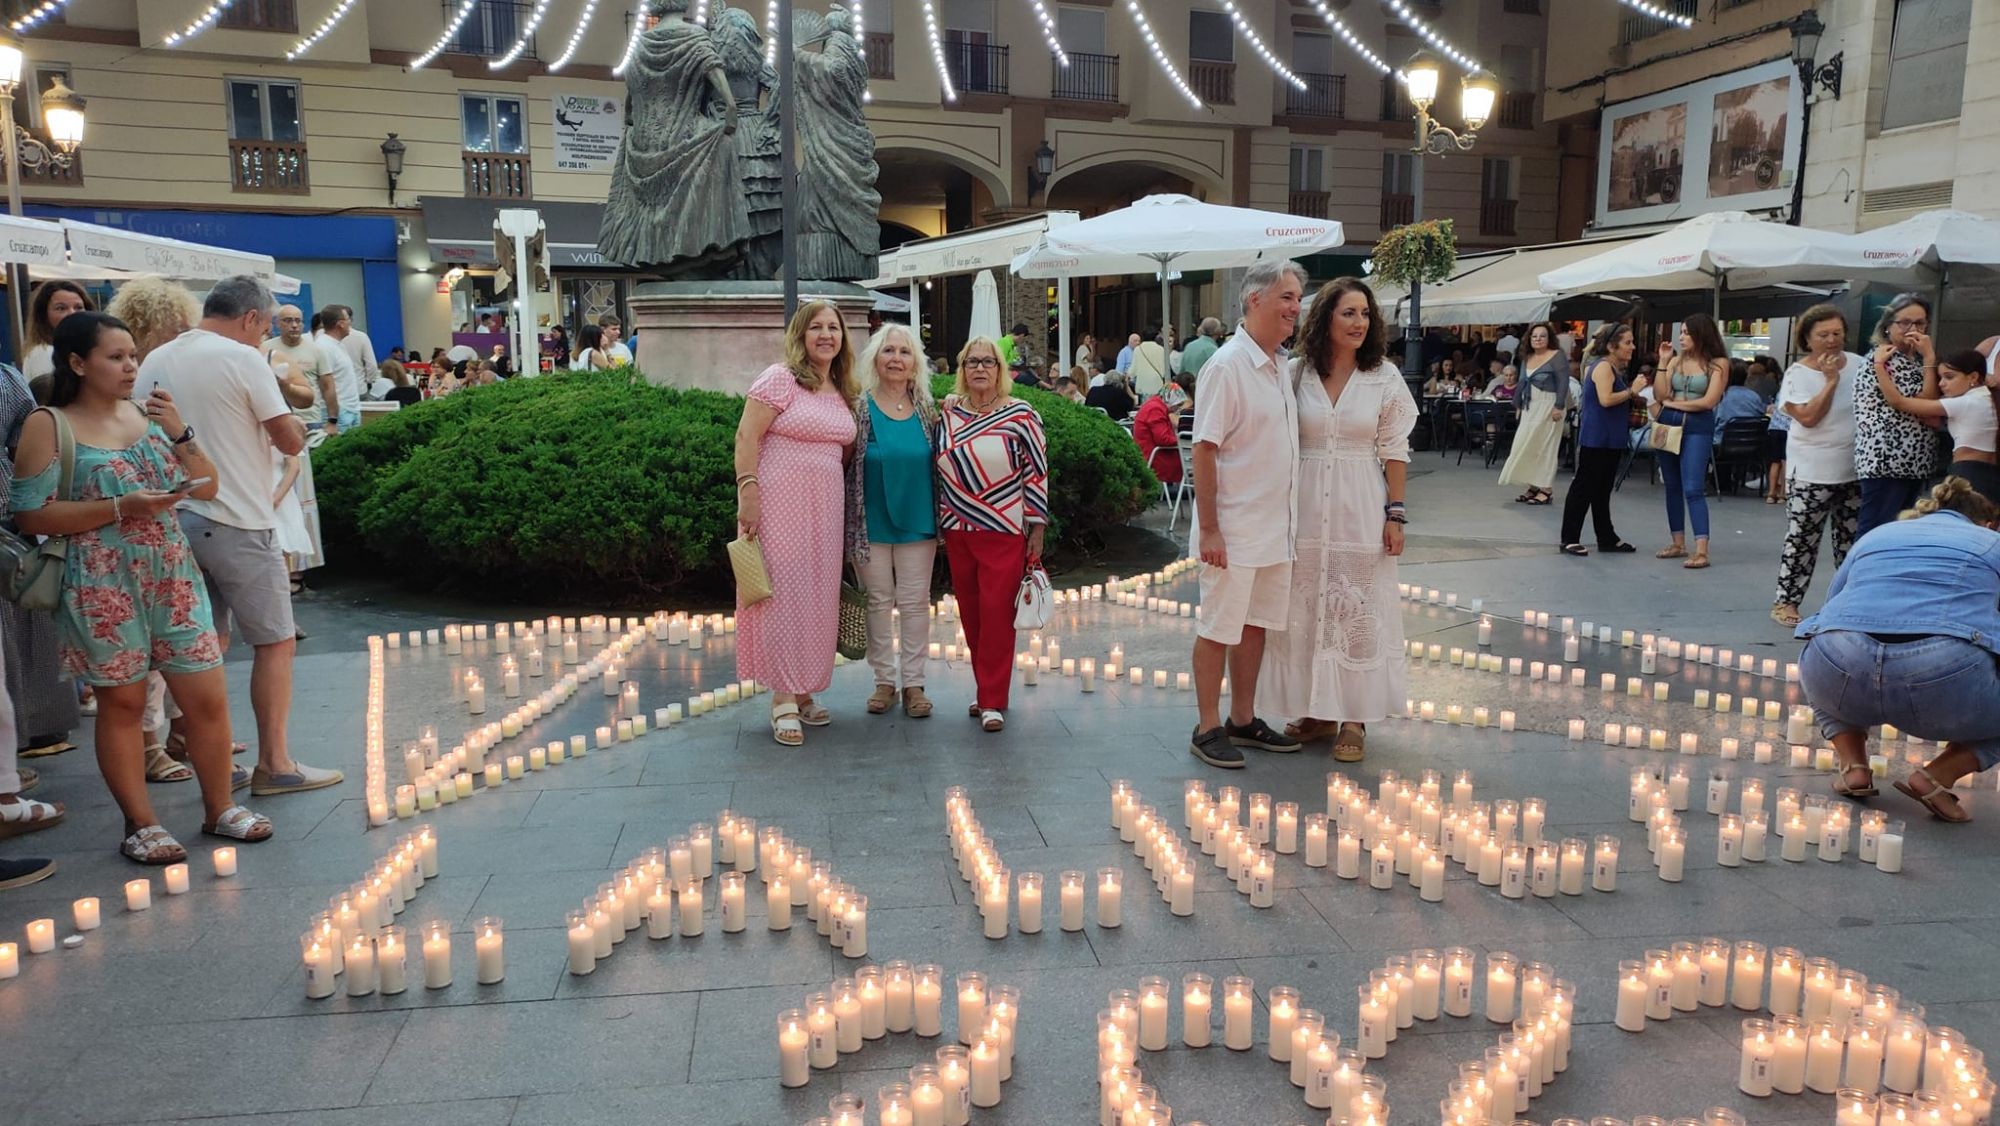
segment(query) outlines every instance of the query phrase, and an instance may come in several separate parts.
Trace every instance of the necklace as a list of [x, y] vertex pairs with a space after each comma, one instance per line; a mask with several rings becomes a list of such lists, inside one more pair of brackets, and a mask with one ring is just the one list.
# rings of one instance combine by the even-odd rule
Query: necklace
[[1001, 401], [998, 395], [983, 403], [976, 401], [968, 394], [965, 399], [968, 407], [978, 414], [987, 414]]
[[874, 400], [879, 408], [890, 414], [899, 416], [913, 409], [913, 397], [912, 392], [905, 390], [903, 401], [896, 401], [884, 402], [879, 392], [873, 396]]

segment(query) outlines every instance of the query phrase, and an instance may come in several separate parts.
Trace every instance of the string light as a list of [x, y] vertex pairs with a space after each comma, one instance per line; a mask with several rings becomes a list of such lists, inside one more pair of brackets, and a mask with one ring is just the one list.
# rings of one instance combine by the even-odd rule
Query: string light
[[700, 26], [707, 26], [709, 7], [708, 0], [697, 0], [692, 17], [692, 22]]
[[946, 63], [939, 32], [937, 15], [933, 0], [923, 0], [922, 6], [931, 55], [941, 86], [944, 102], [956, 102], [957, 95], [952, 83]]
[[1168, 57], [1164, 48], [1160, 43], [1137, 0], [1125, 0], [1126, 6], [1141, 34], [1157, 66], [1165, 74], [1191, 107], [1198, 109], [1207, 108]]
[[454, 39], [469, 16], [478, 6], [480, 0], [463, 0], [438, 40], [427, 51], [412, 62], [410, 69], [420, 69], [432, 61], [445, 50]]
[[586, 0], [573, 32], [561, 54], [548, 67], [550, 72], [558, 71], [570, 61], [580, 44], [597, 6], [597, 0]]
[[342, 0], [338, 5], [320, 25], [290, 48], [285, 56], [288, 61], [298, 58], [318, 43], [339, 23], [354, 5], [357, 0]]
[[862, 98], [864, 103], [872, 102], [872, 91], [868, 85], [865, 73], [866, 67], [866, 42], [864, 5], [862, 0], [852, 0], [851, 5], [854, 29], [854, 40], [863, 56], [864, 66], [864, 83]]
[[1231, 0], [1222, 0], [1223, 5], [1238, 31], [1269, 68], [1282, 80], [1300, 90], [1306, 90], [1307, 83], [1275, 57]]
[[1683, 29], [1691, 27], [1694, 22], [1692, 17], [1683, 13], [1666, 10], [1647, 0], [1618, 0], [1625, 6], [1646, 15]]
[[[626, 46], [619, 62], [612, 70], [614, 77], [621, 77], [633, 59], [638, 44], [645, 30], [643, 6], [633, 12], [631, 27]], [[478, 0], [469, 0], [470, 3]]]
[[180, 32], [169, 34], [164, 41], [165, 46], [174, 46], [207, 30], [231, 4], [232, 0], [215, 0], [196, 19]]
[[1060, 66], [1067, 67], [1070, 61], [1060, 42], [1057, 25], [1042, 0], [1029, 0], [1032, 10], [1041, 29], [1044, 40]]
[[56, 12], [66, 7], [69, 0], [46, 0], [32, 11], [13, 21], [9, 28], [16, 33], [28, 31]]
[[517, 39], [507, 52], [489, 63], [489, 69], [496, 70], [502, 69], [510, 65], [522, 55], [528, 47], [539, 24], [545, 16], [550, 4], [550, 0], [536, 0], [530, 14]]
[[1347, 24], [1321, 0], [1308, 0], [1331, 30], [1378, 72], [1385, 74], [1391, 73], [1393, 68], [1361, 41]]
[[1465, 70], [1477, 73], [1486, 70], [1480, 63], [1458, 50], [1415, 14], [1404, 0], [1383, 0], [1395, 15], [1434, 48]]
[[765, 66], [770, 67], [775, 66], [778, 47], [778, 0], [767, 0], [764, 24], [765, 50]]

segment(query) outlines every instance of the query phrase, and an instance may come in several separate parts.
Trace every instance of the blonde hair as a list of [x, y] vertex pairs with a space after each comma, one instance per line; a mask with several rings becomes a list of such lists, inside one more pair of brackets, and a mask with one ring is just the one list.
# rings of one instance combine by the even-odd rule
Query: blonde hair
[[1965, 478], [1948, 475], [1924, 497], [1918, 500], [1913, 508], [1900, 514], [1899, 519], [1913, 519], [1943, 511], [1955, 512], [1977, 523], [1990, 525], [2000, 521], [2000, 506], [1980, 492]]
[[864, 344], [858, 356], [859, 381], [863, 390], [872, 394], [879, 384], [877, 369], [878, 355], [892, 335], [900, 335], [912, 352], [914, 366], [910, 375], [912, 398], [919, 412], [926, 417], [935, 417], [937, 410], [930, 384], [929, 362], [909, 326], [896, 322], [886, 322]]
[[106, 312], [127, 324], [142, 357], [159, 346], [172, 340], [200, 320], [200, 306], [191, 292], [177, 282], [153, 274], [133, 279], [118, 289], [106, 308]]
[[831, 311], [842, 326], [839, 349], [832, 361], [829, 372], [832, 383], [850, 405], [858, 401], [859, 389], [855, 374], [855, 352], [838, 307], [826, 299], [815, 299], [804, 302], [788, 323], [785, 339], [786, 364], [799, 386], [815, 394], [821, 387], [821, 378], [812, 367], [805, 342], [806, 330], [821, 311]]
[[381, 376], [388, 379], [398, 387], [406, 387], [412, 385], [404, 364], [393, 359], [383, 360], [379, 365], [379, 371]]
[[996, 383], [999, 389], [998, 403], [1012, 397], [1012, 380], [1005, 368], [996, 342], [989, 337], [976, 336], [969, 339], [961, 349], [957, 358], [954, 391], [956, 395], [963, 397], [970, 394], [965, 379], [966, 359], [975, 347], [983, 346], [993, 354], [996, 362]]

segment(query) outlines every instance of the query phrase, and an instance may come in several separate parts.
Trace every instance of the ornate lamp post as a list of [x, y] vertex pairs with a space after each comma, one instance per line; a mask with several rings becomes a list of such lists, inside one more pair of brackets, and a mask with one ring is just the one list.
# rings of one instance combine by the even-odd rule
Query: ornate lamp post
[[[25, 56], [19, 39], [0, 31], [0, 139], [4, 139], [4, 168], [9, 215], [22, 216], [20, 180], [23, 169], [67, 169], [73, 165], [75, 152], [82, 143], [86, 119], [86, 101], [59, 78], [40, 98], [42, 117], [50, 138], [47, 143], [14, 121], [12, 98], [23, 79]], [[15, 263], [7, 267], [11, 298], [8, 302], [11, 337], [18, 352], [26, 342], [23, 335], [23, 310], [28, 296], [26, 268]]]
[[[1412, 149], [1412, 223], [1423, 219], [1423, 173], [1425, 156], [1470, 151], [1476, 142], [1478, 130], [1489, 120], [1498, 97], [1498, 86], [1490, 76], [1480, 73], [1461, 82], [1461, 109], [1464, 131], [1456, 131], [1437, 121], [1430, 112], [1439, 92], [1443, 70], [1438, 57], [1427, 51], [1418, 51], [1404, 68], [1407, 95], [1415, 108], [1415, 129]], [[1422, 330], [1420, 312], [1421, 280], [1412, 279], [1409, 289], [1409, 311], [1406, 319], [1405, 376], [1422, 373]]]
[[1826, 27], [1813, 9], [1805, 9], [1786, 25], [1793, 36], [1792, 58], [1798, 70], [1801, 89], [1801, 147], [1793, 182], [1793, 196], [1789, 222], [1797, 226], [1802, 220], [1804, 172], [1812, 109], [1817, 98], [1817, 89], [1826, 91], [1836, 101], [1840, 98], [1845, 52], [1835, 54], [1824, 64], [1817, 63], [1817, 51]]
[[399, 139], [398, 134], [391, 132], [380, 146], [388, 182], [389, 203], [393, 208], [396, 188], [403, 171], [407, 145]]

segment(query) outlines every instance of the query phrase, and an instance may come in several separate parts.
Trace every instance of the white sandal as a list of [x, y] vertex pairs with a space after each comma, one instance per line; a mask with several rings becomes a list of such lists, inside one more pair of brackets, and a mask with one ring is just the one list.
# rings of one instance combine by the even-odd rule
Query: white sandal
[[63, 821], [66, 810], [58, 804], [17, 796], [15, 801], [0, 804], [0, 839], [24, 835], [49, 828]]
[[981, 727], [985, 732], [994, 733], [1003, 730], [1005, 723], [1005, 718], [1003, 713], [997, 710], [989, 709], [983, 709], [980, 714]]
[[138, 863], [151, 866], [163, 866], [187, 861], [186, 849], [160, 825], [154, 824], [137, 829], [125, 838], [120, 847], [121, 854]]
[[239, 805], [231, 805], [211, 824], [205, 824], [202, 829], [203, 834], [251, 843], [268, 839], [275, 831], [269, 818], [251, 811]]
[[804, 738], [799, 709], [795, 703], [776, 704], [771, 710], [771, 723], [774, 740], [780, 744], [789, 747], [803, 746]]

